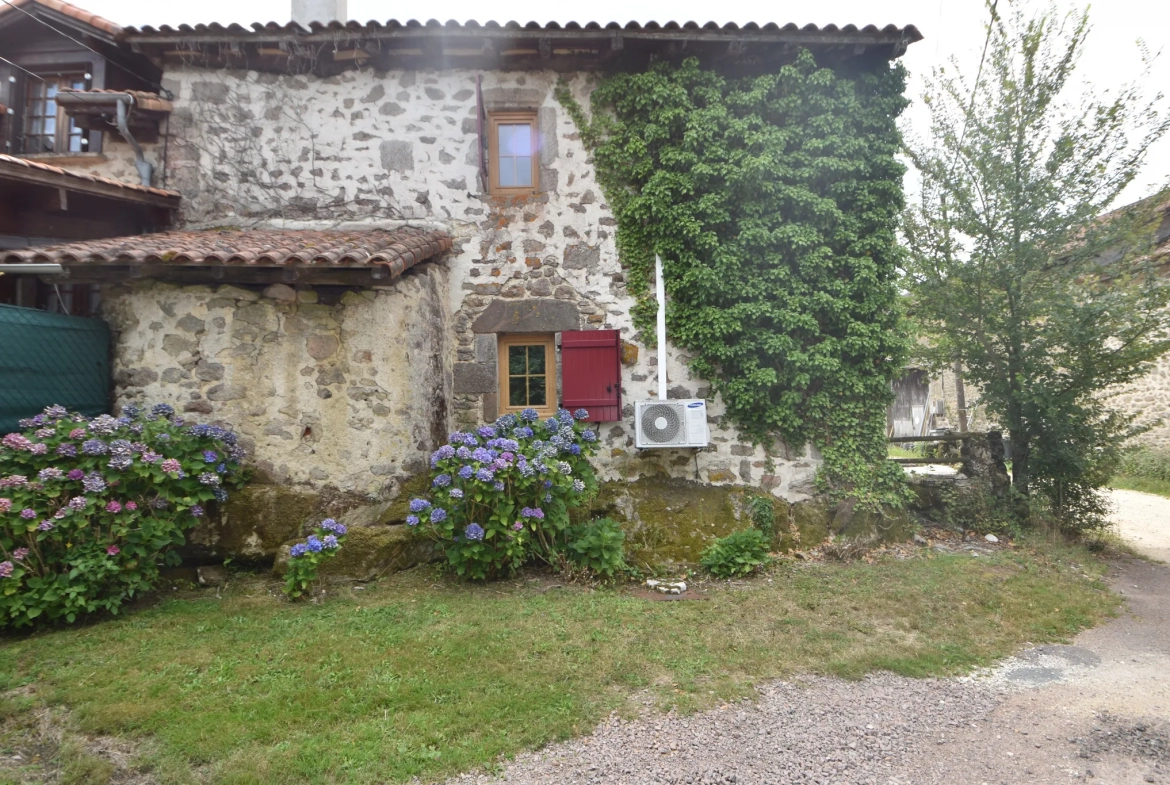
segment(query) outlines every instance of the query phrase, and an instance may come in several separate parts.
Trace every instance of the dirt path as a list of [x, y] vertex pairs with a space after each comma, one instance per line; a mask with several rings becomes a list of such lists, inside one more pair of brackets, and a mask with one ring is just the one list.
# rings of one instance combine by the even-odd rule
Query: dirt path
[[[1127, 600], [1126, 611], [1109, 623], [1079, 635], [1070, 646], [1040, 645], [1005, 661], [988, 674], [964, 679], [908, 679], [880, 673], [855, 684], [821, 677], [763, 687], [759, 700], [688, 717], [654, 716], [635, 722], [609, 721], [587, 737], [523, 756], [494, 777], [465, 775], [459, 781], [526, 783], [738, 783], [817, 783], [821, 785], [1057, 785], [1086, 782], [1107, 785], [1170, 784], [1170, 566], [1125, 557], [1113, 563], [1109, 581]], [[1122, 535], [1151, 558], [1170, 554], [1170, 500], [1118, 490], [1116, 518]]]

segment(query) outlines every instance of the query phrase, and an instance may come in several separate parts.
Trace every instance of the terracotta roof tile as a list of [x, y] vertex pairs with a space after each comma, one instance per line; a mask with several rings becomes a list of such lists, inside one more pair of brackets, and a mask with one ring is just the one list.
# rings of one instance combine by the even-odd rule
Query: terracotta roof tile
[[130, 265], [139, 264], [193, 266], [236, 265], [260, 267], [324, 266], [333, 267], [364, 267], [372, 265], [386, 265], [393, 278], [418, 263], [441, 254], [452, 247], [452, 238], [444, 232], [405, 227], [391, 230], [367, 229], [352, 231], [266, 230], [214, 230], [169, 232], [77, 242], [55, 246], [0, 252], [0, 263], [55, 263], [65, 265]]
[[114, 36], [118, 36], [123, 32], [123, 28], [115, 23], [72, 4], [58, 0], [8, 0], [0, 5], [0, 15], [10, 12], [19, 13], [18, 9], [24, 6], [32, 6], [39, 5], [76, 20]]
[[0, 153], [0, 179], [6, 173], [19, 175], [22, 167], [26, 169], [50, 173], [127, 190], [151, 194], [157, 196], [178, 198], [180, 194], [174, 191], [140, 185], [73, 171], [49, 165], [40, 161], [26, 159]]

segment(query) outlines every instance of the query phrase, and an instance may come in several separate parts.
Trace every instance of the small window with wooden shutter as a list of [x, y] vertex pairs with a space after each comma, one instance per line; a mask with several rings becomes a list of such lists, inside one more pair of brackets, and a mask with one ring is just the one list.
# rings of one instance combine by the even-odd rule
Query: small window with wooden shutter
[[599, 422], [621, 421], [621, 394], [620, 333], [616, 330], [593, 330], [589, 331], [565, 331], [561, 336], [562, 407], [570, 411], [585, 408], [589, 413], [588, 421]]
[[499, 398], [499, 411], [517, 413], [528, 408], [535, 409], [544, 416], [554, 414], [556, 407], [556, 364], [554, 336], [550, 334], [505, 334], [498, 338]]

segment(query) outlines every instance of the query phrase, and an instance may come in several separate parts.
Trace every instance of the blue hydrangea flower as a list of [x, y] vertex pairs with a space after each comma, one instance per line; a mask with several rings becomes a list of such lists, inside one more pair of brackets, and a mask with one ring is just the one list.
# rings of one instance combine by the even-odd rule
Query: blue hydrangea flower
[[510, 429], [515, 426], [517, 419], [516, 415], [512, 413], [507, 413], [496, 420], [495, 425], [501, 429]]
[[290, 556], [293, 558], [299, 558], [309, 552], [308, 546], [304, 543], [298, 543], [293, 545], [290, 552]]
[[573, 412], [573, 418], [579, 420], [585, 420], [589, 418], [589, 413], [585, 408], [580, 408]]
[[587, 442], [591, 442], [595, 441], [597, 437], [596, 433], [593, 430], [587, 429], [581, 432], [581, 438]]
[[573, 490], [579, 493], [584, 491], [586, 486], [584, 482], [579, 479], [574, 479], [572, 483]]
[[76, 457], [77, 453], [76, 445], [69, 443], [61, 443], [56, 449], [56, 454], [65, 457]]
[[559, 421], [563, 423], [571, 424], [574, 419], [573, 415], [567, 410], [563, 409], [559, 409], [556, 416]]
[[218, 459], [218, 453], [212, 450], [207, 450], [202, 453], [205, 463], [216, 463]]
[[469, 479], [473, 476], [475, 469], [470, 465], [464, 465], [459, 469], [458, 473], [459, 477], [465, 480]]
[[495, 481], [493, 485], [494, 490], [498, 492], [502, 492], [505, 488], [505, 484], [501, 481]]
[[562, 461], [557, 463], [557, 467], [561, 474], [568, 475], [572, 473], [572, 468], [570, 464], [566, 462]]
[[494, 460], [494, 455], [486, 448], [481, 447], [476, 449], [472, 453], [472, 459], [482, 463], [488, 463]]
[[432, 454], [430, 463], [433, 469], [440, 461], [451, 458], [455, 453], [455, 448], [448, 444], [442, 446]]
[[522, 476], [526, 478], [533, 476], [535, 473], [535, 471], [531, 465], [527, 463], [519, 464], [519, 470]]
[[[135, 404], [131, 403], [122, 407], [122, 415], [125, 417], [134, 418], [138, 417], [141, 412], [140, 407]], [[52, 408], [58, 408], [62, 410], [62, 414], [59, 416], [64, 416], [64, 407], [49, 407]], [[46, 414], [48, 414], [50, 410], [46, 409]]]
[[109, 415], [103, 414], [92, 419], [89, 425], [89, 430], [93, 433], [101, 435], [111, 435], [118, 429], [119, 425], [116, 419]]
[[475, 474], [477, 479], [483, 482], [491, 482], [494, 478], [494, 473], [491, 469], [485, 468], [480, 468]]
[[554, 431], [558, 430], [560, 426], [560, 421], [555, 417], [549, 417], [544, 423], [547, 430]]
[[545, 480], [543, 484], [543, 487], [547, 489], [552, 487], [552, 480]]
[[105, 490], [106, 484], [101, 475], [96, 472], [90, 472], [82, 481], [83, 488], [88, 492], [93, 493], [99, 493]]
[[467, 446], [460, 446], [455, 453], [456, 457], [462, 460], [466, 460], [470, 458], [471, 452]]
[[534, 508], [524, 507], [521, 511], [520, 515], [525, 518], [542, 519], [545, 517], [542, 509], [538, 508]]
[[405, 520], [408, 525], [413, 527], [418, 525], [420, 521], [418, 515], [407, 515]]
[[215, 467], [215, 471], [220, 474], [223, 474], [227, 472], [227, 467], [225, 463], [220, 463]]
[[468, 540], [479, 541], [483, 540], [485, 532], [483, 528], [478, 524], [473, 522], [468, 525], [465, 529], [464, 534]]
[[497, 435], [497, 431], [495, 427], [491, 425], [485, 425], [478, 428], [476, 432], [482, 439], [489, 439], [493, 438]]
[[580, 455], [582, 451], [581, 445], [573, 443], [575, 444], [570, 445], [568, 449], [569, 453], [575, 456]]
[[203, 473], [199, 475], [199, 482], [204, 485], [211, 486], [217, 486], [221, 483], [221, 479], [217, 474], [211, 473]]
[[430, 519], [431, 523], [440, 523], [447, 519], [447, 512], [442, 508], [435, 507], [430, 514]]
[[449, 492], [450, 496], [455, 499], [463, 499], [464, 493], [461, 489], [457, 488], [452, 488]]
[[82, 445], [82, 453], [89, 455], [103, 455], [108, 453], [108, 446], [102, 441], [98, 439], [92, 439], [85, 441]]
[[133, 459], [129, 456], [113, 456], [108, 463], [108, 466], [113, 469], [119, 471], [123, 471], [129, 468], [133, 465]]
[[325, 536], [322, 541], [325, 548], [328, 549], [335, 549], [341, 546], [336, 537], [331, 534]]
[[533, 430], [529, 427], [525, 426], [521, 426], [513, 431], [513, 435], [518, 439], [525, 438], [531, 438], [534, 434]]
[[545, 503], [551, 503], [553, 498], [551, 492], [545, 494], [544, 499]]
[[[204, 508], [200, 505], [193, 505], [190, 509], [191, 514], [195, 517], [202, 517], [204, 514]], [[166, 500], [159, 500], [163, 503], [158, 507], [162, 509], [166, 507]]]
[[213, 489], [213, 495], [216, 501], [221, 503], [228, 501], [229, 495], [227, 491], [221, 487], [217, 487]]
[[450, 475], [443, 473], [434, 478], [433, 483], [433, 487], [446, 487], [450, 485], [452, 481], [452, 479]]
[[347, 534], [347, 527], [331, 518], [328, 518], [321, 522], [320, 527], [325, 530], [331, 532], [336, 535], [341, 536]]
[[164, 403], [160, 403], [154, 405], [151, 409], [151, 413], [157, 417], [169, 417], [173, 415], [175, 411], [172, 405]]
[[125, 439], [115, 439], [109, 445], [109, 451], [111, 455], [120, 456], [131, 456], [133, 449], [131, 442]]
[[431, 506], [431, 503], [427, 500], [419, 498], [415, 498], [410, 501], [409, 506], [410, 511], [416, 513], [424, 510]]
[[527, 408], [520, 413], [520, 419], [526, 422], [533, 422], [539, 419], [539, 414], [535, 409]]
[[320, 539], [315, 535], [311, 535], [307, 539], [306, 543], [309, 551], [316, 553], [318, 553], [323, 549], [324, 545]]

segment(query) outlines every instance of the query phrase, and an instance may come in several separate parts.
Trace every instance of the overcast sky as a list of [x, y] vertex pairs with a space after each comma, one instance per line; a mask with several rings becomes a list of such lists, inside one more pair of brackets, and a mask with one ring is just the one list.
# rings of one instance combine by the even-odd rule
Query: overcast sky
[[[758, 0], [724, 0], [715, 4], [693, 0], [675, 0], [669, 4], [650, 0], [592, 0], [587, 3], [550, 4], [542, 0], [428, 0], [424, 3], [389, 3], [382, 0], [348, 0], [349, 17], [360, 21], [396, 19], [476, 20], [558, 22], [696, 21], [819, 24], [915, 24], [926, 39], [911, 46], [903, 61], [911, 73], [909, 95], [915, 102], [906, 115], [911, 128], [925, 134], [926, 115], [922, 110], [920, 76], [954, 55], [973, 73], [983, 39], [984, 10], [982, 0], [825, 0], [814, 3], [785, 4]], [[1170, 3], [1153, 0], [1107, 0], [1090, 8], [1092, 28], [1081, 64], [1081, 77], [1101, 88], [1111, 88], [1137, 77], [1143, 66], [1136, 41], [1141, 37], [1152, 52], [1165, 50], [1156, 63], [1150, 85], [1170, 86]], [[71, 0], [76, 4], [123, 25], [288, 21], [292, 0], [200, 0], [196, 3], [164, 2], [157, 0]], [[1127, 201], [1145, 196], [1170, 180], [1170, 141], [1167, 137], [1151, 153], [1145, 172], [1125, 195]], [[1083, 3], [1058, 0], [1059, 9], [1083, 7]]]

